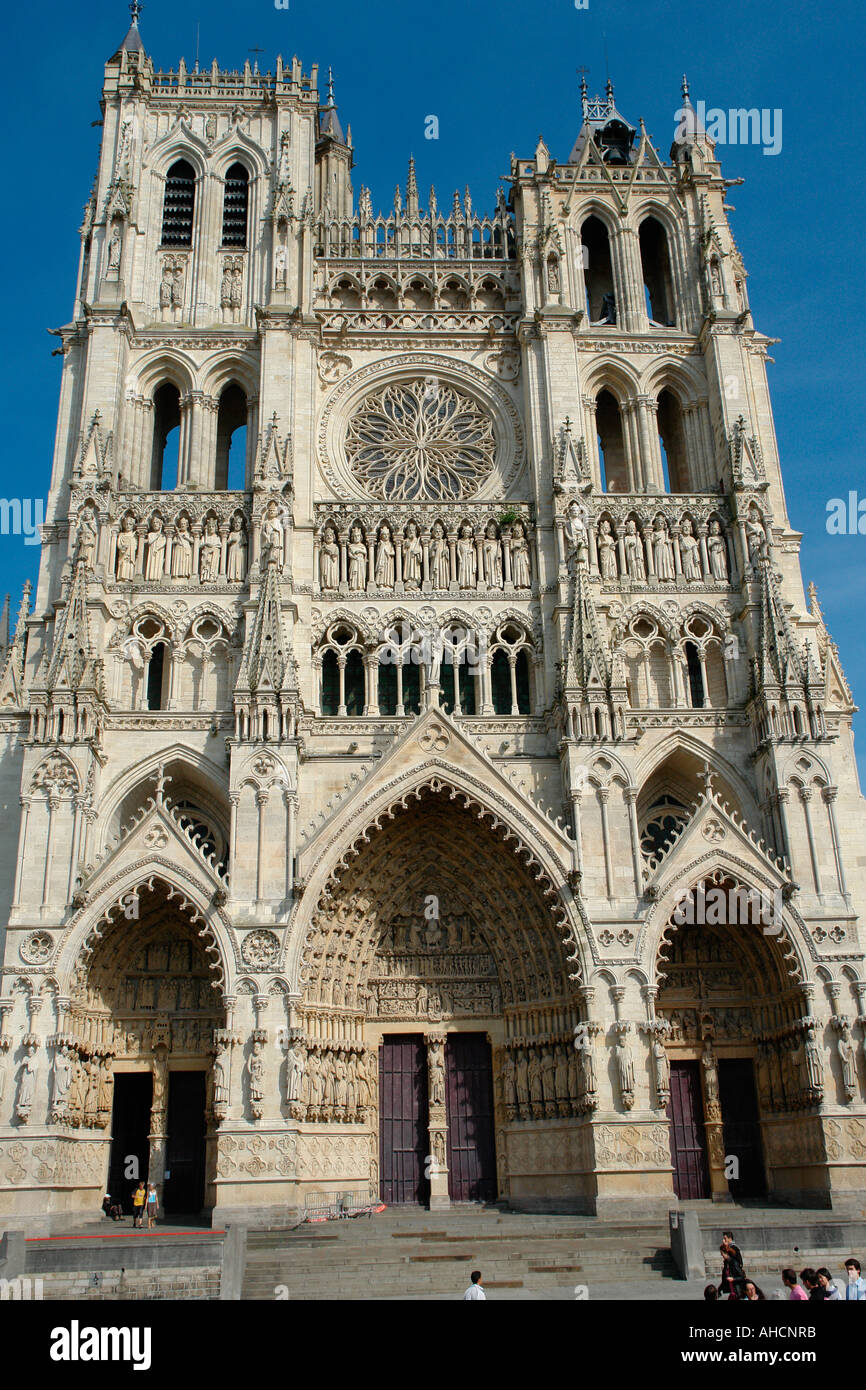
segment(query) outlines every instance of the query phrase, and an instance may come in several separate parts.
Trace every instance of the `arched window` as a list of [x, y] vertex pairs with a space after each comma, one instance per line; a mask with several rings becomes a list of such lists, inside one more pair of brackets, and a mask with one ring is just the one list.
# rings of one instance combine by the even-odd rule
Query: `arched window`
[[365, 677], [362, 653], [357, 648], [349, 651], [346, 658], [345, 677], [345, 702], [346, 714], [350, 716], [363, 716], [365, 705]]
[[247, 244], [248, 199], [249, 187], [249, 173], [241, 163], [234, 163], [226, 173], [223, 212], [222, 237], [222, 246], [228, 248], [245, 249]]
[[164, 383], [155, 391], [153, 399], [153, 438], [150, 489], [167, 491], [177, 487], [179, 482], [180, 406], [180, 395], [177, 387], [170, 383]]
[[609, 390], [599, 392], [596, 403], [596, 424], [602, 489], [608, 492], [625, 492], [629, 490], [629, 484], [620, 405]]
[[667, 235], [661, 223], [651, 216], [640, 225], [639, 242], [648, 318], [658, 326], [675, 327], [674, 300]]
[[321, 707], [323, 716], [337, 716], [339, 708], [339, 671], [337, 653], [333, 650], [329, 650], [324, 653], [322, 668], [322, 698]]
[[510, 666], [507, 654], [501, 650], [497, 650], [494, 654], [491, 666], [491, 681], [492, 697], [495, 714], [510, 715], [512, 708]]
[[441, 705], [447, 713], [453, 714], [456, 708], [455, 693], [459, 694], [459, 713], [473, 716], [476, 712], [476, 683], [473, 669], [467, 664], [466, 651], [454, 651], [451, 661], [443, 661], [441, 669]]
[[691, 704], [692, 708], [703, 708], [705, 701], [705, 690], [703, 673], [697, 645], [693, 642], [687, 641], [684, 645], [687, 666]]
[[378, 667], [378, 677], [377, 700], [379, 712], [381, 716], [392, 716], [396, 714], [397, 708], [397, 669], [392, 659], [384, 662], [381, 658]]
[[419, 714], [421, 706], [420, 677], [421, 666], [417, 661], [412, 661], [408, 652], [402, 670], [402, 685], [403, 705], [405, 713]]
[[195, 173], [188, 161], [180, 159], [169, 169], [166, 179], [163, 208], [162, 243], [163, 247], [191, 247], [192, 240], [195, 193]]
[[658, 399], [657, 420], [667, 492], [682, 493], [691, 491], [684, 424], [681, 403], [670, 390], [663, 390]]
[[152, 648], [148, 664], [147, 677], [147, 709], [152, 710], [160, 710], [164, 708], [163, 696], [166, 672], [166, 645], [162, 642], [158, 642]]
[[581, 226], [581, 235], [587, 315], [590, 324], [610, 323], [616, 325], [616, 308], [608, 232], [604, 223], [592, 215]]
[[246, 486], [247, 419], [248, 415], [246, 395], [237, 383], [230, 383], [220, 395], [218, 411], [214, 486], [218, 490], [243, 490]]

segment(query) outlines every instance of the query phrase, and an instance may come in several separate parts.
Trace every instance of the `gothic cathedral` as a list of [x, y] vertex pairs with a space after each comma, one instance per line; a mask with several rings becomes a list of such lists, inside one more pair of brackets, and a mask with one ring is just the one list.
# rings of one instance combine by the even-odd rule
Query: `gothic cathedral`
[[400, 1204], [495, 1200], [520, 1208], [611, 1215], [666, 1211], [678, 1198], [753, 1198], [827, 1207], [862, 1205], [866, 1183], [866, 873], [849, 688], [814, 589], [806, 600], [782, 483], [766, 377], [767, 338], [755, 328], [714, 147], [683, 92], [685, 119], [666, 158], [606, 95], [582, 94], [581, 128], [562, 162], [540, 142], [483, 210], [466, 194], [422, 206], [413, 163], [388, 212], [354, 189], [352, 136], [316, 66], [157, 71], [134, 23], [104, 69], [102, 154], [84, 218], [74, 316], [58, 333], [64, 367], [38, 589], [26, 593], [0, 668], [0, 743], [5, 800], [0, 915], [0, 1212], [62, 1219], [150, 1178], [168, 1211], [277, 1222], [339, 1194]]

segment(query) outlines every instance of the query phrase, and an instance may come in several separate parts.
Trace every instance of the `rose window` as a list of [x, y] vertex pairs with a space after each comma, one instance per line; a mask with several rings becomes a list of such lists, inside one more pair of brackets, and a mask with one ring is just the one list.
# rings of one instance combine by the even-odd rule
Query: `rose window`
[[409, 500], [453, 501], [474, 495], [494, 468], [496, 442], [491, 421], [475, 401], [453, 387], [430, 378], [386, 386], [366, 398], [350, 417], [344, 449], [355, 476], [376, 496], [391, 501]]

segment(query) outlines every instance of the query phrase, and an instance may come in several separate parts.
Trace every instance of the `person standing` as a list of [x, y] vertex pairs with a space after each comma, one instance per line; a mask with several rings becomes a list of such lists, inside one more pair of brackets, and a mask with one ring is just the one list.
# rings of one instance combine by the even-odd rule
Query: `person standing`
[[827, 1297], [826, 1291], [819, 1281], [817, 1271], [813, 1268], [809, 1267], [802, 1270], [800, 1276], [801, 1282], [806, 1290], [810, 1301], [825, 1301]]
[[860, 1262], [851, 1256], [845, 1263], [847, 1275], [847, 1283], [845, 1288], [843, 1301], [866, 1301], [866, 1279], [862, 1278]]
[[144, 1210], [147, 1195], [147, 1191], [143, 1181], [139, 1181], [139, 1183], [133, 1194], [133, 1209], [134, 1219], [133, 1224], [134, 1228], [141, 1228], [143, 1224]]
[[471, 1273], [471, 1281], [470, 1285], [466, 1290], [463, 1296], [463, 1301], [471, 1301], [482, 1300], [486, 1301], [486, 1295], [482, 1286], [482, 1277], [481, 1272], [476, 1270]]
[[149, 1183], [147, 1191], [147, 1200], [146, 1205], [148, 1225], [148, 1230], [153, 1229], [156, 1219], [158, 1211], [158, 1198], [155, 1186]]
[[828, 1269], [824, 1267], [817, 1269], [818, 1282], [825, 1291], [825, 1297], [827, 1301], [841, 1301], [841, 1294], [839, 1288]]
[[808, 1301], [808, 1295], [805, 1290], [799, 1282], [795, 1271], [791, 1268], [787, 1268], [782, 1271], [781, 1277], [783, 1284], [789, 1289], [789, 1301]]
[[720, 1251], [723, 1260], [720, 1284], [722, 1291], [728, 1295], [729, 1299], [742, 1299], [745, 1295], [745, 1277], [743, 1260], [739, 1248], [734, 1244], [731, 1232], [725, 1231], [723, 1235]]

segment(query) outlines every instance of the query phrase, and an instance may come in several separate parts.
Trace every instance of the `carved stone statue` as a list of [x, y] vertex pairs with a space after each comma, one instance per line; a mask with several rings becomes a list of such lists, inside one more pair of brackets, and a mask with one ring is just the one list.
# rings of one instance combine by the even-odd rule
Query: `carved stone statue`
[[98, 526], [90, 506], [84, 506], [79, 514], [77, 526], [77, 559], [83, 560], [86, 568], [92, 569], [95, 561], [98, 538]]
[[625, 1108], [632, 1108], [635, 1083], [635, 1074], [633, 1057], [627, 1033], [623, 1032], [618, 1035], [615, 1047], [615, 1054], [620, 1092]]
[[225, 1107], [228, 1103], [228, 1090], [227, 1077], [228, 1051], [224, 1046], [220, 1046], [216, 1054], [213, 1066], [213, 1102], [215, 1107]]
[[380, 528], [377, 548], [374, 574], [376, 586], [380, 589], [388, 589], [393, 588], [395, 581], [395, 547], [391, 537], [391, 531], [389, 525], [383, 524]]
[[438, 1042], [428, 1044], [430, 1105], [445, 1105], [445, 1076], [442, 1044]]
[[337, 590], [339, 583], [339, 567], [340, 553], [333, 528], [327, 525], [324, 529], [322, 542], [320, 548], [320, 582], [322, 590]]
[[147, 553], [144, 577], [148, 582], [157, 582], [161, 580], [163, 575], [166, 544], [166, 537], [163, 530], [162, 518], [158, 515], [154, 515], [151, 521], [151, 528], [147, 535]]
[[693, 532], [692, 524], [689, 518], [685, 518], [682, 523], [680, 542], [680, 547], [683, 575], [688, 582], [700, 582], [703, 578], [700, 554], [699, 543]]
[[255, 1106], [259, 1105], [264, 1099], [264, 1088], [265, 1064], [262, 1055], [262, 1042], [256, 1041], [247, 1063], [247, 1070], [249, 1081], [249, 1095], [251, 1103]]
[[837, 1052], [840, 1059], [843, 1085], [848, 1102], [854, 1098], [857, 1090], [856, 1069], [854, 1050], [852, 1043], [849, 1024], [845, 1021], [841, 1026], [837, 1046]]
[[485, 578], [489, 587], [499, 588], [503, 586], [502, 560], [500, 542], [497, 536], [495, 523], [491, 521], [487, 525], [485, 537], [482, 544], [482, 552]]
[[19, 1072], [19, 1085], [16, 1106], [16, 1116], [22, 1123], [26, 1123], [29, 1119], [34, 1098], [38, 1074], [38, 1065], [37, 1048], [35, 1044], [28, 1044]]
[[135, 576], [137, 549], [137, 539], [134, 518], [127, 514], [122, 518], [121, 527], [116, 540], [116, 560], [115, 571], [118, 582], [132, 582]]
[[456, 545], [458, 572], [458, 584], [461, 589], [475, 589], [477, 584], [477, 557], [471, 525], [464, 523], [460, 530], [460, 535]]
[[673, 581], [675, 577], [675, 569], [673, 551], [664, 519], [658, 516], [654, 525], [653, 543], [656, 575], [660, 581]]
[[242, 582], [246, 579], [247, 561], [247, 542], [241, 516], [235, 515], [232, 519], [227, 543], [226, 576], [229, 582]]
[[708, 556], [711, 573], [714, 579], [726, 582], [728, 578], [727, 550], [723, 533], [719, 521], [714, 519], [709, 524], [709, 531], [707, 541]]
[[645, 582], [646, 575], [642, 540], [638, 532], [636, 523], [633, 518], [626, 521], [624, 537], [624, 551], [628, 577], [635, 581]]
[[407, 587], [420, 588], [422, 580], [422, 567], [423, 549], [416, 524], [410, 521], [406, 528], [406, 533], [403, 543], [403, 577], [404, 583]]
[[807, 1082], [810, 1089], [816, 1092], [823, 1092], [824, 1080], [824, 1066], [822, 1053], [817, 1042], [815, 1023], [811, 1022], [806, 1025], [804, 1033], [804, 1057], [806, 1066]]
[[200, 545], [200, 577], [202, 582], [212, 582], [218, 580], [221, 551], [221, 544], [215, 518], [210, 517], [205, 520], [204, 532]]
[[520, 520], [514, 523], [510, 544], [511, 550], [511, 558], [512, 578], [515, 588], [529, 588], [531, 584], [530, 553], [524, 525]]
[[73, 1073], [73, 1068], [69, 1050], [66, 1046], [62, 1046], [57, 1049], [54, 1060], [53, 1075], [52, 1118], [56, 1120], [64, 1117]]
[[190, 578], [192, 573], [192, 563], [193, 547], [189, 521], [187, 517], [182, 515], [178, 518], [173, 542], [170, 565], [171, 574], [172, 578], [184, 580]]
[[599, 524], [597, 541], [600, 575], [603, 580], [616, 580], [618, 573], [616, 550], [616, 543], [613, 536], [610, 522], [606, 519], [602, 519]]
[[351, 527], [348, 549], [348, 587], [351, 592], [360, 592], [365, 590], [367, 574], [367, 548], [364, 542], [362, 529], [358, 524]]
[[436, 521], [433, 526], [429, 552], [431, 584], [434, 590], [444, 590], [448, 588], [450, 583], [450, 556], [448, 542], [441, 522]]
[[575, 499], [569, 504], [565, 530], [566, 543], [569, 556], [577, 551], [578, 547], [585, 542], [586, 534], [586, 523], [584, 511]]
[[296, 1043], [287, 1048], [287, 1100], [292, 1103], [299, 1099], [304, 1070], [304, 1052], [300, 1044]]
[[272, 498], [267, 505], [266, 512], [261, 527], [261, 554], [263, 567], [275, 562], [278, 572], [282, 571], [285, 557], [284, 548], [284, 529], [281, 521], [277, 502]]

